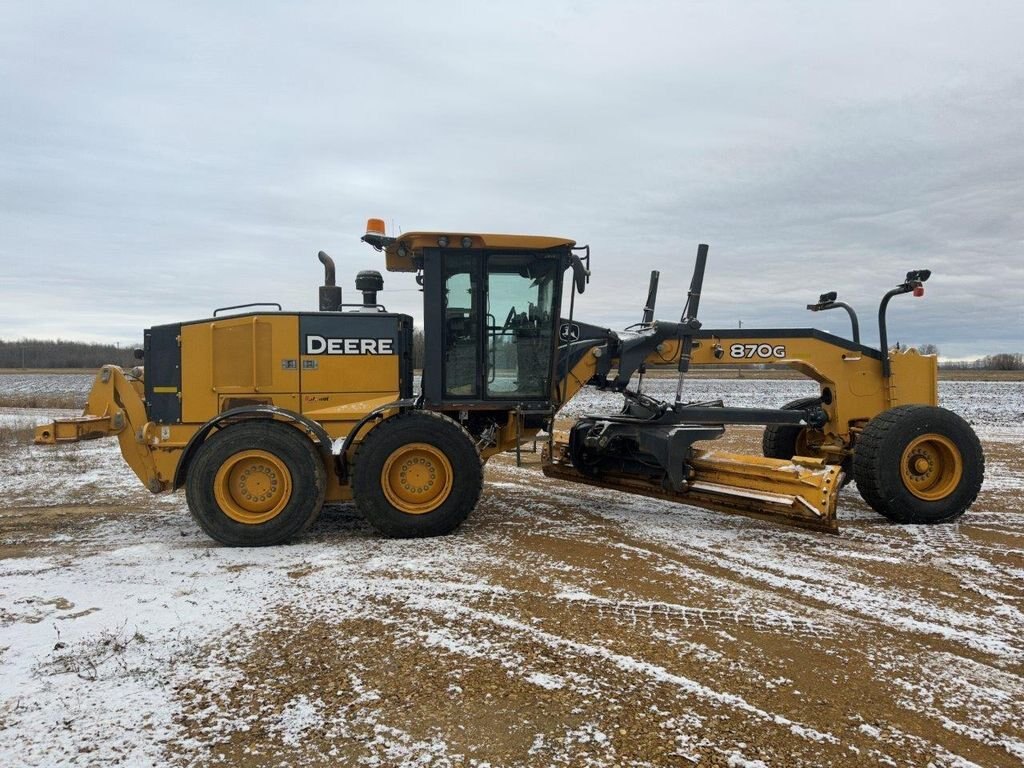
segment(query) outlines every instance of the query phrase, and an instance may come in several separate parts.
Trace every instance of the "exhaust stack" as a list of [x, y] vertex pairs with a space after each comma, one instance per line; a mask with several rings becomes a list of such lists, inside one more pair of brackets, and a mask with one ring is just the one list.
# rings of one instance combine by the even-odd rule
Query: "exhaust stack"
[[324, 266], [325, 275], [324, 284], [319, 289], [319, 310], [323, 312], [334, 312], [340, 310], [342, 302], [342, 288], [336, 285], [335, 265], [333, 259], [325, 252], [320, 250], [317, 257]]

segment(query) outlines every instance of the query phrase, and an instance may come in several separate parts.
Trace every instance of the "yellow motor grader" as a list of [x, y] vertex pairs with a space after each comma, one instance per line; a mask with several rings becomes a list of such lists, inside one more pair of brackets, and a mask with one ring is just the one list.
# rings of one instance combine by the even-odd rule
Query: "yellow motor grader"
[[[854, 326], [851, 340], [813, 329], [707, 329], [697, 319], [708, 248], [701, 244], [685, 308], [678, 323], [653, 319], [659, 273], [653, 273], [640, 323], [618, 332], [574, 319], [575, 296], [590, 282], [590, 249], [566, 238], [421, 231], [389, 238], [380, 219], [370, 219], [363, 241], [384, 253], [387, 270], [414, 273], [424, 295], [424, 364], [419, 392], [414, 390], [412, 317], [388, 312], [377, 300], [384, 283], [378, 271], [363, 271], [355, 278], [361, 301], [344, 304], [331, 257], [320, 251], [325, 274], [317, 312], [269, 310], [260, 305], [225, 307], [208, 318], [147, 328], [138, 368], [102, 367], [81, 416], [38, 427], [35, 442], [51, 445], [116, 435], [125, 461], [153, 494], [184, 488], [191, 514], [210, 537], [231, 546], [273, 545], [295, 537], [313, 523], [325, 502], [351, 501], [384, 536], [409, 537], [440, 535], [456, 529], [478, 504], [486, 459], [547, 434], [541, 467], [552, 477], [825, 531], [835, 531], [837, 493], [851, 476], [868, 505], [897, 523], [940, 523], [956, 519], [970, 507], [981, 487], [984, 460], [978, 439], [964, 419], [938, 406], [936, 357], [888, 349], [885, 316], [891, 297], [922, 293], [929, 271], [914, 271], [884, 297], [879, 308], [880, 349], [861, 344], [856, 313], [833, 294], [824, 294], [809, 310], [846, 309]], [[819, 395], [776, 408], [728, 408], [722, 401], [684, 402], [684, 379], [692, 365], [736, 367], [772, 363], [792, 367], [820, 384]], [[623, 395], [616, 412], [587, 414], [556, 439], [555, 415], [585, 385]], [[764, 425], [763, 457], [697, 448], [723, 435], [727, 425]], [[679, 375], [675, 401], [656, 400], [631, 382], [652, 365], [673, 365]]]

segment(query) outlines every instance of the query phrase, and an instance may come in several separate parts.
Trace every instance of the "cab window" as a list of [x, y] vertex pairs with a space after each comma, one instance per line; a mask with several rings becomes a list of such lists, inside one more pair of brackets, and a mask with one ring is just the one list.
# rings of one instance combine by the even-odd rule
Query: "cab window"
[[534, 398], [548, 398], [550, 386], [549, 376], [553, 351], [553, 337], [556, 283], [559, 263], [557, 259], [539, 259], [535, 256], [491, 255], [487, 262], [487, 309], [485, 317], [487, 344], [485, 359], [487, 374], [485, 378], [486, 396], [491, 399]]
[[446, 396], [459, 397], [470, 397], [479, 396], [478, 386], [479, 354], [478, 349], [480, 320], [479, 313], [480, 295], [478, 258], [468, 254], [449, 255], [444, 261], [444, 337], [445, 341], [444, 390]]

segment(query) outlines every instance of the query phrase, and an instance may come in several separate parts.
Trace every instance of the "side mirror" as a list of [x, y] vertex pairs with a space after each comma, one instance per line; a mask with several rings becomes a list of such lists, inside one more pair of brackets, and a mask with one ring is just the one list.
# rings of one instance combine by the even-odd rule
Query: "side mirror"
[[583, 293], [590, 274], [580, 257], [573, 253], [569, 255], [570, 261], [570, 265], [573, 271], [574, 277], [574, 283], [577, 293]]

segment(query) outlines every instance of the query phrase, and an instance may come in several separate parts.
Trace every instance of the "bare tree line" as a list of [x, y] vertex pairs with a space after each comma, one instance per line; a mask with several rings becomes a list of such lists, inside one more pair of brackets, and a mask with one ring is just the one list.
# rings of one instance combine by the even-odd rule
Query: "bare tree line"
[[1024, 353], [1000, 353], [993, 355], [989, 355], [977, 360], [967, 361], [945, 361], [940, 364], [940, 368], [951, 370], [984, 370], [1007, 371], [1017, 371], [1024, 370]]
[[104, 344], [62, 340], [22, 339], [15, 341], [0, 341], [0, 368], [79, 368], [92, 369], [111, 363], [128, 367], [139, 364], [133, 357], [133, 347], [116, 344]]
[[[998, 353], [973, 360], [965, 361], [959, 361], [946, 360], [939, 363], [940, 368], [950, 370], [981, 370], [1004, 371], [1015, 371], [1024, 370], [1024, 353]], [[939, 348], [933, 344], [927, 343], [917, 346], [918, 351], [922, 354], [930, 354], [939, 355]]]

